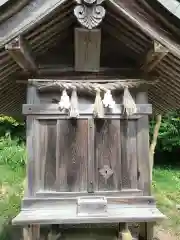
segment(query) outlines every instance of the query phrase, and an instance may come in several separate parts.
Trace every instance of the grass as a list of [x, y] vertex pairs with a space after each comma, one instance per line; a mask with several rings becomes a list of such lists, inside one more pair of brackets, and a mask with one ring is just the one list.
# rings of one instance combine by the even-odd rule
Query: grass
[[[10, 223], [12, 218], [19, 212], [20, 208], [21, 199], [23, 195], [23, 183], [25, 176], [25, 149], [24, 145], [15, 140], [10, 139], [9, 136], [6, 138], [0, 139], [0, 240], [11, 240], [20, 239], [19, 232], [15, 235], [16, 229], [12, 228]], [[180, 236], [180, 212], [177, 211], [176, 205], [179, 204], [180, 206], [180, 170], [166, 167], [155, 167], [153, 174], [154, 178], [153, 183], [153, 190], [157, 203], [158, 208], [169, 218], [162, 222], [160, 228], [167, 229], [175, 234]]]
[[154, 169], [154, 173], [153, 188], [154, 194], [157, 201], [157, 205], [160, 210], [168, 217], [168, 219], [163, 221], [161, 224], [162, 229], [167, 229], [171, 232], [178, 236], [180, 236], [180, 211], [177, 210], [176, 205], [180, 205], [180, 170], [166, 167], [158, 167]]
[[[180, 212], [178, 212], [176, 208], [176, 204], [180, 204], [180, 170], [159, 167], [154, 169], [154, 175], [153, 188], [154, 194], [156, 198], [158, 207], [168, 218], [168, 219], [161, 223], [161, 228], [168, 230], [174, 234], [179, 235], [180, 231]], [[25, 175], [24, 168], [19, 166], [15, 169], [11, 167], [6, 163], [2, 163], [0, 166], [0, 228], [0, 240], [12, 240], [9, 236], [9, 228], [5, 232], [3, 227], [7, 226], [12, 218], [19, 212], [20, 204], [21, 199], [23, 191], [23, 182]]]
[[13, 228], [13, 231], [10, 223], [11, 219], [19, 212], [20, 206], [20, 202], [23, 195], [23, 182], [25, 175], [25, 170], [24, 166], [25, 162], [25, 149], [23, 144], [19, 144], [18, 140], [12, 140], [8, 137], [6, 138], [0, 139], [0, 240], [4, 240], [19, 239], [15, 233], [17, 228]]
[[[23, 185], [22, 185], [24, 177], [24, 169], [20, 169], [14, 170], [8, 166], [6, 165], [0, 165], [0, 239], [2, 240], [6, 240], [8, 235], [9, 227], [7, 232], [6, 230], [8, 225], [12, 218], [13, 217], [19, 212], [20, 206], [20, 199], [22, 198], [23, 190]], [[5, 225], [7, 227], [4, 229]]]

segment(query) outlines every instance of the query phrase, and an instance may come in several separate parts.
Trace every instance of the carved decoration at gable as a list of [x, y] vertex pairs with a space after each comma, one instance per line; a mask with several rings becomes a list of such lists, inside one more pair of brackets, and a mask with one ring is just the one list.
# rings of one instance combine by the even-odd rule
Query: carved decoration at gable
[[82, 26], [88, 29], [92, 29], [98, 26], [101, 22], [105, 15], [105, 10], [103, 6], [100, 5], [105, 1], [103, 0], [77, 0], [75, 1], [79, 4], [75, 7], [74, 12], [74, 13], [77, 19]]

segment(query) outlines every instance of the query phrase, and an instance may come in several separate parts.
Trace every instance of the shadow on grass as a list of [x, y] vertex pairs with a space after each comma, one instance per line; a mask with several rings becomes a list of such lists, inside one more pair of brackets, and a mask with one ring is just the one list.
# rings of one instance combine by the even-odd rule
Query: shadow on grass
[[155, 164], [155, 167], [158, 167], [164, 169], [162, 168], [176, 170], [180, 170], [180, 163], [179, 159], [180, 153], [180, 149], [176, 149], [172, 152], [165, 151], [163, 152], [155, 152], [154, 160]]
[[3, 226], [1, 231], [0, 234], [0, 240], [21, 240], [22, 238], [22, 227], [20, 226], [14, 226], [10, 223], [12, 222], [10, 220], [8, 223]]

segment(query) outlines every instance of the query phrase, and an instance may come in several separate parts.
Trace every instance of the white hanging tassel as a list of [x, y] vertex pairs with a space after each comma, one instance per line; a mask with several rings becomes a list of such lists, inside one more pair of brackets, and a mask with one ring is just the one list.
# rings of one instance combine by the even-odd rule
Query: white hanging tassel
[[77, 118], [79, 117], [78, 102], [77, 90], [74, 88], [72, 91], [71, 100], [70, 113], [70, 117], [73, 118]]
[[126, 228], [122, 229], [122, 231], [120, 233], [120, 238], [118, 239], [123, 240], [133, 240], [133, 238], [130, 231], [128, 227], [128, 225], [126, 222], [125, 227]]
[[96, 95], [95, 99], [94, 106], [93, 114], [95, 118], [103, 118], [104, 116], [104, 108], [102, 100], [100, 94], [100, 89], [97, 89], [96, 91]]
[[67, 89], [63, 90], [62, 95], [60, 100], [59, 105], [60, 110], [69, 110], [70, 108], [70, 100], [66, 90]]
[[128, 87], [125, 87], [124, 92], [123, 101], [124, 109], [127, 115], [128, 116], [132, 115], [136, 113], [137, 113], [137, 108], [134, 100], [129, 91]]
[[103, 103], [106, 108], [109, 107], [107, 108], [113, 109], [115, 105], [115, 101], [114, 101], [110, 90], [107, 90], [105, 94], [104, 95]]

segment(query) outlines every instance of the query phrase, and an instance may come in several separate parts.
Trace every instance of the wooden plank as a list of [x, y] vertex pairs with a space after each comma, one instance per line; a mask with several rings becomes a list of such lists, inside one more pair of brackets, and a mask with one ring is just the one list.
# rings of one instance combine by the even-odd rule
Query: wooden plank
[[[139, 177], [138, 180], [138, 188], [142, 190], [144, 195], [148, 196], [151, 195], [151, 190], [150, 173], [149, 152], [149, 121], [148, 116], [144, 116], [138, 120], [137, 121], [137, 142], [138, 172]], [[140, 226], [140, 237], [145, 240], [148, 239], [148, 240], [152, 240], [153, 232], [153, 224], [149, 223], [145, 222], [147, 223], [141, 223]], [[148, 96], [146, 92], [139, 92], [136, 97], [136, 102], [140, 104], [149, 102], [148, 101]]]
[[122, 185], [123, 189], [137, 189], [137, 149], [136, 138], [137, 134], [136, 121], [132, 120], [122, 120], [121, 123], [121, 133], [122, 141], [121, 145], [122, 153]]
[[[26, 115], [62, 115], [66, 117], [68, 116], [67, 114], [62, 111], [59, 110], [59, 108], [58, 104], [32, 104], [24, 104], [23, 107], [23, 114]], [[138, 115], [144, 115], [151, 114], [152, 112], [152, 105], [150, 104], [137, 104], [137, 113], [133, 116]], [[79, 111], [80, 115], [84, 115], [84, 116], [93, 114], [93, 104], [89, 104], [79, 103]], [[105, 116], [109, 118], [111, 118], [116, 115], [122, 115], [124, 111], [123, 106], [122, 104], [116, 104], [114, 108], [113, 107], [112, 112], [105, 111]]]
[[101, 121], [96, 121], [95, 130], [95, 169], [94, 169], [96, 176], [95, 175], [96, 183], [96, 190], [99, 191], [120, 190], [121, 188], [121, 159], [120, 136], [120, 121], [118, 120], [99, 120]]
[[[89, 195], [89, 193], [81, 192], [60, 192], [57, 190], [56, 192], [48, 191], [41, 191], [36, 193], [36, 196], [39, 198], [59, 198], [75, 197], [75, 199], [78, 195], [79, 197]], [[137, 189], [121, 189], [123, 190], [111, 191], [106, 191], [106, 196], [109, 197], [123, 197], [128, 195], [129, 197], [134, 196], [142, 196], [142, 191]], [[104, 191], [98, 191], [98, 196], [104, 196]], [[96, 195], [96, 192], [90, 194], [93, 196]]]
[[[137, 69], [131, 68], [115, 68], [101, 67], [99, 68], [98, 77], [96, 72], [87, 73], [83, 72], [75, 72], [73, 66], [58, 64], [60, 65], [42, 65], [38, 66], [38, 71], [34, 76], [34, 78], [45, 78], [54, 76], [59, 77], [63, 77], [63, 79], [61, 80], [67, 79], [65, 80], [74, 79], [79, 80], [83, 80], [86, 78], [88, 82], [88, 78], [90, 79], [94, 78], [94, 82], [98, 79], [102, 79], [101, 80], [107, 79], [111, 80], [114, 76], [115, 79], [117, 76], [123, 78], [121, 77], [128, 78], [135, 78], [137, 79], [142, 78], [142, 71]], [[20, 84], [27, 84], [27, 79], [31, 78], [30, 74], [29, 74], [25, 72], [22, 72], [17, 74], [17, 76], [18, 80], [16, 82]]]
[[[149, 153], [149, 121], [148, 116], [144, 116], [137, 120], [137, 145], [138, 169], [139, 175], [138, 188], [142, 190], [144, 195], [149, 195], [150, 193], [151, 186], [150, 177], [150, 172]], [[139, 92], [136, 99], [137, 103], [144, 103], [148, 101], [146, 92]]]
[[[68, 174], [67, 169], [68, 161], [66, 164], [65, 160], [69, 161], [66, 156], [65, 153], [67, 151], [67, 147], [69, 150], [69, 146], [65, 146], [65, 143], [62, 142], [64, 137], [65, 132], [67, 129], [66, 123], [63, 121], [62, 123], [62, 120], [58, 120], [57, 123], [57, 133], [56, 152], [56, 191], [64, 191], [64, 192], [68, 191], [67, 174]], [[62, 146], [59, 144], [63, 144], [63, 152], [61, 153]], [[66, 128], [63, 128], [63, 123], [65, 127]], [[68, 131], [66, 134], [67, 134], [70, 132]], [[62, 137], [62, 141], [61, 139]], [[64, 130], [64, 133], [63, 131]], [[68, 138], [68, 135], [67, 136]], [[64, 140], [65, 142], [65, 139]]]
[[122, 179], [122, 185], [123, 189], [130, 189], [130, 175], [128, 167], [127, 156], [127, 150], [128, 152], [127, 143], [127, 137], [128, 139], [127, 133], [128, 125], [128, 121], [127, 119], [120, 122], [121, 126], [121, 157], [121, 165], [122, 171], [121, 169]]
[[[73, 68], [71, 67], [58, 65], [55, 69], [55, 67], [51, 69], [49, 69], [51, 75], [53, 75], [53, 69], [58, 73], [65, 72], [66, 76], [67, 77], [62, 79], [60, 78], [57, 79], [53, 78], [47, 78], [48, 74], [48, 68], [43, 70], [47, 70], [47, 74], [45, 74], [45, 78], [35, 78], [33, 79], [29, 78], [27, 82], [27, 80], [16, 80], [16, 83], [23, 84], [32, 84], [37, 83], [42, 84], [47, 84], [47, 88], [49, 84], [55, 82], [53, 81], [60, 82], [67, 82], [72, 83], [76, 81], [79, 82], [93, 82], [97, 83], [112, 82], [120, 82], [125, 83], [128, 81], [134, 82], [138, 82], [139, 80], [139, 83], [143, 82], [147, 84], [151, 83], [149, 82], [150, 80], [144, 80], [143, 74], [141, 71], [141, 73], [134, 69], [128, 68], [123, 69], [119, 68], [100, 68], [100, 72], [99, 70], [98, 75], [97, 77], [97, 73], [82, 73], [85, 74], [81, 76], [80, 74], [74, 72]], [[74, 77], [78, 77], [77, 78], [76, 80], [70, 77], [69, 79], [68, 71], [72, 71]], [[108, 75], [109, 73], [116, 75], [120, 75], [119, 79], [115, 77], [113, 78]], [[132, 78], [128, 77], [129, 76], [125, 75], [129, 73], [133, 73], [129, 75], [133, 77]], [[151, 82], [156, 81], [151, 79]], [[38, 68], [38, 72], [41, 71]], [[121, 75], [119, 74], [123, 74], [123, 78]], [[84, 79], [86, 75], [87, 79]]]
[[31, 85], [28, 85], [27, 88], [27, 104], [39, 104], [40, 102], [40, 100], [38, 92], [35, 86]]
[[58, 159], [59, 173], [57, 181], [57, 186], [58, 186], [57, 190], [62, 191], [68, 192], [87, 191], [87, 177], [88, 155], [88, 124], [87, 120], [79, 120], [75, 121], [67, 120], [60, 120], [59, 125], [60, 123], [59, 131], [60, 129], [59, 136], [59, 152]]
[[93, 119], [89, 119], [88, 122], [88, 190], [87, 188], [88, 193], [93, 193], [94, 191], [95, 182], [94, 169], [94, 132], [95, 128]]
[[[35, 124], [35, 120], [33, 116], [27, 116], [26, 121], [26, 136], [27, 160], [27, 188], [25, 191], [25, 195], [31, 196], [35, 194], [36, 190], [35, 190], [37, 181], [36, 174], [36, 170], [35, 172], [36, 167], [35, 156], [35, 147], [36, 149], [35, 140], [36, 133]], [[40, 102], [39, 97], [37, 93], [36, 88], [33, 86], [28, 86], [27, 93], [27, 102], [28, 104], [32, 104], [36, 103], [37, 104]]]
[[[64, 195], [57, 195], [57, 192], [53, 192], [51, 196], [46, 193], [48, 192], [44, 192], [44, 195], [37, 194], [37, 198], [27, 198], [23, 200], [23, 207], [26, 209], [32, 208], [33, 206], [36, 208], [42, 206], [46, 207], [48, 206], [52, 206], [57, 207], [62, 204], [67, 203], [67, 205], [70, 204], [76, 204], [77, 202], [77, 197], [81, 197], [86, 198], [91, 197], [95, 199], [97, 198], [97, 193], [93, 194], [92, 194], [81, 192], [76, 193], [74, 192], [65, 193], [66, 195], [65, 196], [67, 197], [61, 197]], [[146, 206], [152, 207], [150, 206], [155, 206], [155, 201], [154, 197], [150, 196], [146, 196], [138, 195], [137, 196], [133, 195], [129, 195], [127, 194], [123, 196], [124, 195], [119, 195], [119, 191], [117, 191], [116, 194], [108, 195], [106, 191], [106, 194], [107, 203], [108, 205], [113, 204], [127, 205], [142, 206]], [[102, 190], [101, 194], [105, 194]], [[98, 198], [99, 196], [99, 191], [98, 193]], [[56, 200], [59, 199], [59, 201]]]
[[24, 34], [24, 32], [33, 27], [37, 26], [45, 18], [57, 8], [61, 6], [61, 7], [64, 11], [63, 6], [64, 2], [65, 4], [65, 0], [52, 0], [51, 4], [50, 5], [48, 0], [43, 0], [45, 1], [39, 2], [37, 0], [36, 4], [29, 3], [29, 4], [16, 14], [15, 14], [2, 24], [0, 28], [1, 35], [0, 36], [0, 45], [1, 47], [14, 38], [19, 35]]
[[[82, 217], [77, 216], [76, 206], [77, 208], [77, 201], [73, 204], [68, 203], [68, 205], [65, 201], [63, 205], [59, 204], [49, 208], [46, 207], [46, 215], [42, 209], [43, 205], [40, 209], [36, 207], [32, 207], [27, 210], [22, 210], [20, 214], [14, 219], [14, 223], [19, 224], [28, 224], [28, 222], [32, 224], [47, 224], [45, 225], [54, 224], [74, 224], [72, 225], [81, 224], [95, 224], [106, 223], [113, 224], [111, 223], [130, 222], [128, 223], [137, 222], [154, 222], [159, 221], [164, 219], [164, 215], [153, 205], [149, 206], [143, 204], [138, 206], [134, 205], [129, 206], [129, 208], [127, 204], [110, 204], [108, 207], [108, 213], [103, 215], [94, 215], [90, 217], [86, 215]], [[66, 209], [64, 208], [64, 204], [66, 204]]]
[[21, 37], [23, 36], [19, 36], [13, 40], [9, 43], [5, 45], [6, 50], [7, 50], [10, 55], [15, 61], [24, 71], [28, 72], [33, 73], [37, 71], [37, 67], [34, 60], [29, 46], [28, 47], [28, 43]]
[[[49, 119], [63, 120], [64, 119], [69, 120], [69, 116], [66, 114], [62, 115], [64, 114], [57, 115], [59, 114], [55, 115], [48, 115], [45, 114], [41, 115], [31, 115], [34, 117], [38, 120]], [[105, 115], [103, 119], [109, 119], [113, 120], [118, 119], [127, 119], [127, 117], [123, 115], [115, 114], [113, 115]], [[78, 119], [84, 120], [91, 119], [93, 118], [92, 114], [84, 114], [86, 115], [81, 114]], [[129, 119], [136, 120], [142, 117], [142, 115], [133, 115], [128, 118]]]
[[57, 126], [57, 121], [55, 120], [47, 120], [43, 121], [39, 121], [39, 145], [39, 149], [35, 149], [39, 152], [39, 170], [40, 170], [39, 174], [40, 188], [39, 190], [56, 190], [56, 146]]
[[101, 30], [99, 29], [94, 29], [90, 31], [86, 29], [80, 28], [75, 28], [75, 71], [88, 72], [98, 72], [100, 67], [100, 58], [101, 34]]
[[35, 175], [35, 170], [34, 153], [34, 120], [32, 116], [27, 116], [26, 121], [26, 139], [27, 157], [27, 189], [25, 189], [25, 196], [28, 195], [30, 196], [34, 194], [34, 189], [36, 180]]
[[129, 120], [128, 122], [127, 135], [127, 157], [128, 169], [130, 176], [130, 188], [132, 189], [136, 189], [137, 187], [137, 144], [136, 140], [137, 136], [137, 128], [136, 124], [137, 122], [133, 120]]

